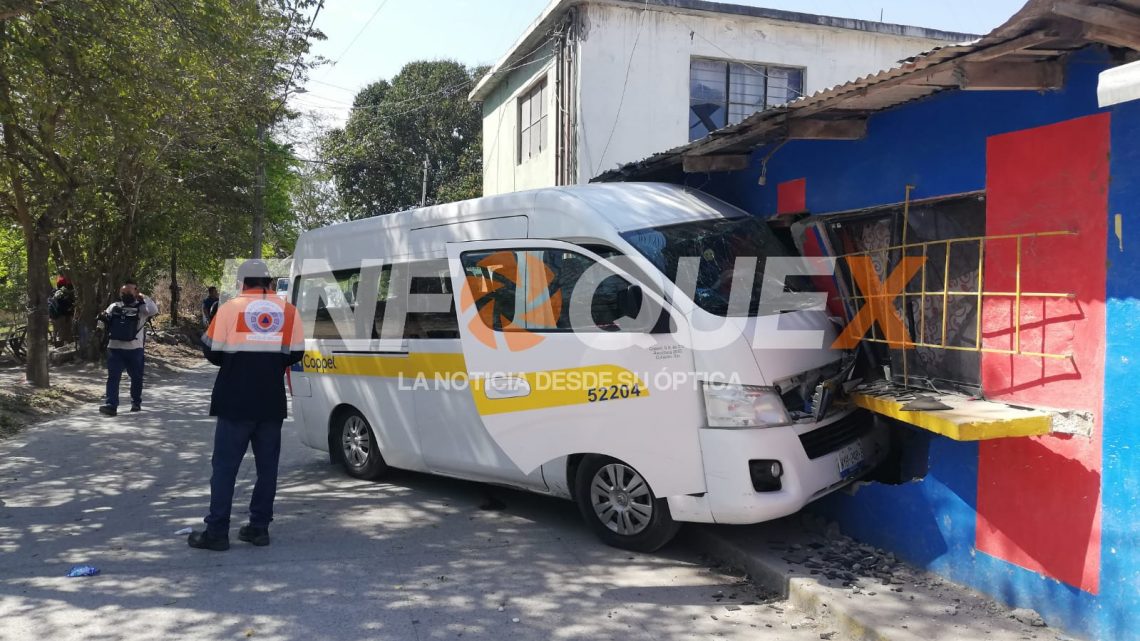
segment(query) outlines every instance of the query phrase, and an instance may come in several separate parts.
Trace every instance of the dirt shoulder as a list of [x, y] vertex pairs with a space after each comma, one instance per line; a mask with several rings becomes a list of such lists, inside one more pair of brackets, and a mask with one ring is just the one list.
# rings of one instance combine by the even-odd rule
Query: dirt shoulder
[[[0, 440], [5, 440], [17, 434], [30, 425], [66, 414], [85, 406], [93, 410], [103, 399], [106, 381], [106, 367], [101, 363], [70, 363], [51, 367], [51, 387], [47, 389], [34, 388], [26, 383], [23, 368], [14, 364], [0, 365]], [[146, 382], [150, 384], [209, 366], [198, 349], [184, 344], [163, 344], [156, 341], [147, 345]], [[125, 394], [130, 380], [124, 374], [121, 390]]]

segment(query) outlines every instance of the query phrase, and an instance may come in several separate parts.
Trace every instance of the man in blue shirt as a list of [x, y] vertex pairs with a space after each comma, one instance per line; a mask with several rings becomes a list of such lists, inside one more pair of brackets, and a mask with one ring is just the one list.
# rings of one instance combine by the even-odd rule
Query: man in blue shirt
[[218, 291], [216, 287], [212, 286], [208, 288], [208, 294], [202, 303], [202, 315], [203, 325], [208, 327], [216, 311], [216, 307], [219, 303]]

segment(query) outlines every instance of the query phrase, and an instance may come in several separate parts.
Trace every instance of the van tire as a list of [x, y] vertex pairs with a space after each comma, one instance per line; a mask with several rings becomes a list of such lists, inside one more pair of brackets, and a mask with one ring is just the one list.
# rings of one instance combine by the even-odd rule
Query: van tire
[[332, 444], [335, 448], [336, 456], [345, 469], [349, 476], [360, 479], [369, 480], [379, 479], [387, 473], [388, 467], [380, 451], [376, 437], [369, 423], [359, 411], [350, 408], [342, 411], [338, 414], [334, 429]]
[[[666, 500], [656, 496], [643, 477], [630, 466], [615, 458], [590, 454], [583, 459], [577, 469], [574, 495], [580, 512], [590, 528], [606, 544], [618, 548], [642, 552], [655, 552], [674, 538], [681, 526], [672, 519]], [[593, 491], [596, 483], [599, 490], [608, 489], [609, 493]], [[603, 518], [606, 513], [610, 518]]]

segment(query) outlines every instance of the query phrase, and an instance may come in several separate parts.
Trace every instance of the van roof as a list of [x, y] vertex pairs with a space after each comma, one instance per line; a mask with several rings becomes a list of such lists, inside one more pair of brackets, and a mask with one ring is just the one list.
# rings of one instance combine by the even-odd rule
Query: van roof
[[415, 229], [513, 215], [532, 215], [538, 203], [561, 201], [559, 209], [569, 215], [602, 215], [609, 226], [619, 232], [703, 219], [724, 217], [725, 212], [716, 210], [708, 204], [708, 197], [697, 190], [665, 183], [604, 183], [585, 185], [547, 188], [504, 194], [380, 215], [332, 225], [303, 233], [297, 244], [330, 242], [367, 232], [374, 233], [378, 225], [384, 229]]
[[391, 245], [411, 251], [409, 234], [418, 229], [496, 218], [527, 216], [530, 220], [531, 235], [535, 237], [574, 236], [605, 236], [603, 229], [619, 233], [692, 221], [749, 215], [695, 189], [652, 182], [611, 182], [603, 184], [543, 188], [432, 206], [340, 223], [302, 233], [296, 245], [295, 258], [322, 257], [337, 263], [358, 260], [360, 253], [375, 247], [376, 234], [387, 234]]

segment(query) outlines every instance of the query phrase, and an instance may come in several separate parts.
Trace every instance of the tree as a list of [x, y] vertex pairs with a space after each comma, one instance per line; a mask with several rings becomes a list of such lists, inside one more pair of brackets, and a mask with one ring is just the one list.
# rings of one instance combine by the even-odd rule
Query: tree
[[44, 5], [51, 4], [60, 0], [0, 0], [0, 20], [5, 20], [17, 17], [31, 12]]
[[127, 274], [166, 265], [179, 248], [202, 249], [205, 256], [216, 256], [235, 240], [250, 238], [255, 197], [255, 160], [267, 146], [257, 133], [285, 115], [282, 106], [286, 90], [301, 79], [307, 66], [300, 61], [311, 38], [319, 36], [302, 14], [319, 0], [86, 0], [82, 2], [17, 2], [20, 10], [0, 25], [0, 207], [22, 230], [27, 254], [28, 378], [35, 386], [47, 386], [47, 305], [49, 256], [74, 276], [80, 311], [90, 322], [101, 297]]
[[470, 86], [482, 75], [481, 70], [468, 68], [454, 61], [420, 61], [407, 64], [391, 81], [380, 80], [361, 90], [354, 99], [353, 110], [344, 128], [332, 130], [322, 141], [321, 155], [329, 164], [338, 192], [355, 217], [400, 211], [421, 205], [425, 160], [427, 164], [427, 205], [481, 196], [482, 159], [481, 144], [482, 118], [481, 109], [466, 99]]

